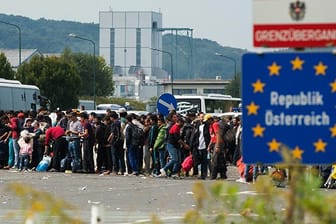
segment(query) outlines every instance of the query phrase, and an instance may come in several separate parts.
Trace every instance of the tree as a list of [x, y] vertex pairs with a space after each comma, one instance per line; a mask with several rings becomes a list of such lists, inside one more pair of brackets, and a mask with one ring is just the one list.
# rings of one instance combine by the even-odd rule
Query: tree
[[230, 96], [237, 97], [241, 97], [241, 81], [240, 74], [236, 75], [235, 75], [233, 79], [232, 79], [230, 84], [229, 84], [225, 90], [225, 94], [232, 95]]
[[0, 78], [10, 79], [14, 79], [14, 75], [15, 73], [12, 69], [11, 65], [6, 57], [4, 53], [0, 53]]
[[58, 107], [63, 109], [67, 109], [77, 107], [78, 103], [78, 98], [80, 78], [74, 64], [61, 58], [55, 57], [47, 57], [35, 56], [29, 63], [25, 63], [21, 65], [18, 71], [17, 77], [20, 81], [24, 83], [36, 85], [40, 88], [41, 94], [46, 97], [50, 100], [50, 109], [55, 109]]
[[102, 57], [98, 57], [98, 60], [96, 60], [98, 66], [96, 78], [96, 85], [97, 83], [96, 90], [96, 94], [99, 96], [109, 96], [113, 95], [114, 89], [113, 75], [111, 74], [113, 73], [111, 67], [108, 66], [105, 61]]
[[93, 63], [95, 67], [95, 90], [97, 96], [109, 96], [113, 95], [112, 69], [106, 65], [105, 60], [101, 57], [95, 57], [93, 62], [93, 56], [89, 54], [79, 53], [72, 53], [70, 49], [65, 49], [62, 54], [62, 58], [67, 61], [71, 61], [76, 67], [81, 79], [79, 91], [79, 95], [82, 96], [93, 95]]

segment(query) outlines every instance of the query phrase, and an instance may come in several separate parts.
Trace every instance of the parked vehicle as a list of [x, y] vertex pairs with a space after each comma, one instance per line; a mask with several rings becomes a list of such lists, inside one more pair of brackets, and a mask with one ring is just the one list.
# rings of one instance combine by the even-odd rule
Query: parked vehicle
[[99, 104], [96, 109], [99, 110], [105, 110], [109, 109], [113, 111], [117, 111], [121, 108], [125, 108], [124, 107], [118, 104]]
[[207, 95], [174, 95], [177, 101], [177, 108], [176, 110], [178, 113], [185, 114], [188, 112], [192, 112], [197, 113], [201, 111], [205, 113], [221, 113], [234, 111], [236, 112], [240, 111], [241, 103], [241, 98], [235, 98], [229, 95], [213, 94], [209, 94]]
[[93, 100], [79, 100], [79, 104], [78, 109], [90, 110], [94, 110], [95, 108], [95, 104]]
[[9, 80], [0, 78], [0, 109], [5, 111], [12, 110], [18, 111], [20, 110], [24, 111], [28, 110], [32, 110], [36, 111], [42, 107], [46, 107], [47, 102], [46, 98], [40, 95], [40, 90], [37, 86], [33, 85], [26, 85], [16, 80]]

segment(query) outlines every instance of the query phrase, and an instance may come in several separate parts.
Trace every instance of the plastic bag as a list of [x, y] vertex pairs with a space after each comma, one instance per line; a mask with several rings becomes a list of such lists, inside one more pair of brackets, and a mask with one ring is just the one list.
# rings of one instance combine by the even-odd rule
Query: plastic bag
[[51, 157], [49, 156], [44, 156], [42, 160], [39, 163], [36, 169], [36, 171], [40, 172], [44, 172], [48, 170], [51, 160]]
[[190, 156], [186, 157], [182, 164], [182, 168], [183, 170], [188, 172], [189, 171], [190, 171], [193, 166], [193, 162], [192, 155], [188, 155]]

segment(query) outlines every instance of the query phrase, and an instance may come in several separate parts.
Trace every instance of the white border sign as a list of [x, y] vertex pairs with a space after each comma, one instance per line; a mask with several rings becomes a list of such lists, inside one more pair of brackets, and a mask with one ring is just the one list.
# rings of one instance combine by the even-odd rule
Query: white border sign
[[336, 7], [336, 0], [253, 0], [253, 42], [255, 47], [289, 47], [293, 48], [314, 47], [328, 47], [336, 45], [336, 15], [335, 11]]

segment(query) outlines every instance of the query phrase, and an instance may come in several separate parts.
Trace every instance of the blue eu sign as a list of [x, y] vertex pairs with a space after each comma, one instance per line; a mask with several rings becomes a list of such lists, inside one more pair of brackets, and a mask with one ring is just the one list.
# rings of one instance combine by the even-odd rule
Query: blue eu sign
[[157, 102], [157, 104], [158, 112], [164, 115], [164, 116], [168, 115], [171, 110], [176, 110], [177, 106], [177, 102], [175, 98], [172, 94], [166, 93], [160, 96]]
[[247, 163], [255, 163], [260, 162], [269, 164], [283, 161], [281, 149], [288, 149], [292, 160], [306, 164], [315, 164], [334, 163], [336, 159], [336, 67], [336, 56], [330, 53], [293, 53], [272, 53], [256, 54], [250, 53], [243, 56], [242, 79], [243, 119], [243, 160]]

